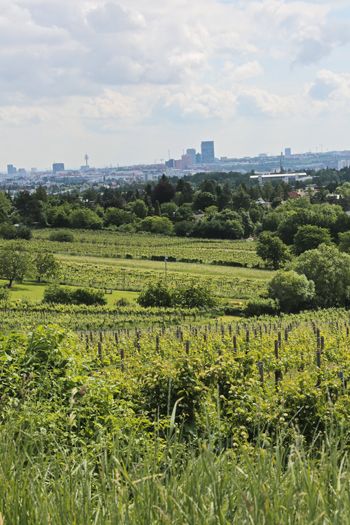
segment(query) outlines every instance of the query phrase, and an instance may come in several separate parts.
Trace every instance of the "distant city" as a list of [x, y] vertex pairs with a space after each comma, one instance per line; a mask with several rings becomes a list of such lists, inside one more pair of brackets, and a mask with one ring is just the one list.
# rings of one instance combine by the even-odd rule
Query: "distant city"
[[12, 164], [7, 164], [7, 172], [0, 174], [0, 183], [6, 183], [7, 188], [14, 184], [17, 188], [40, 184], [53, 185], [87, 183], [87, 184], [104, 183], [114, 186], [122, 184], [158, 180], [164, 172], [170, 177], [174, 176], [181, 177], [194, 175], [195, 173], [208, 171], [225, 172], [232, 171], [242, 173], [254, 172], [259, 182], [270, 173], [279, 173], [282, 167], [284, 172], [305, 171], [311, 170], [316, 171], [328, 168], [339, 170], [350, 166], [350, 150], [342, 151], [321, 151], [302, 153], [293, 153], [291, 148], [287, 147], [280, 155], [271, 155], [267, 153], [261, 153], [254, 157], [233, 158], [225, 157], [215, 158], [214, 141], [202, 141], [198, 153], [194, 147], [186, 149], [180, 159], [169, 158], [168, 160], [161, 159], [151, 164], [134, 165], [130, 166], [113, 166], [101, 168], [96, 168], [89, 165], [89, 155], [85, 155], [84, 162], [79, 169], [70, 169], [66, 167], [64, 162], [54, 162], [51, 170], [41, 171], [34, 167], [29, 169], [23, 168], [17, 168]]

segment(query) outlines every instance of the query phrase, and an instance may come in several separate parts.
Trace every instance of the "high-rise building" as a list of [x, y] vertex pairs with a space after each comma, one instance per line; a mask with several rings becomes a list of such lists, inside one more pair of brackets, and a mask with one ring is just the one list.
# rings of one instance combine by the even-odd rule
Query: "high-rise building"
[[196, 163], [196, 150], [194, 149], [187, 149], [186, 153], [191, 157], [191, 165], [197, 164]]
[[196, 156], [196, 164], [201, 164], [202, 162], [202, 157], [200, 153], [197, 153]]
[[201, 151], [202, 163], [206, 164], [209, 163], [214, 163], [215, 159], [214, 150], [214, 141], [203, 141], [205, 142], [201, 142]]
[[192, 163], [190, 155], [182, 155], [182, 169], [188, 168]]
[[169, 160], [165, 162], [165, 166], [169, 168], [175, 168], [175, 160], [173, 159], [169, 159]]
[[55, 174], [57, 172], [64, 171], [64, 163], [54, 163], [53, 166], [53, 173]]
[[175, 160], [175, 168], [178, 169], [182, 169], [182, 159], [178, 160]]
[[285, 148], [285, 156], [291, 156], [292, 152], [291, 154], [291, 148]]
[[13, 174], [17, 172], [17, 169], [12, 165], [7, 165], [7, 172], [9, 175]]

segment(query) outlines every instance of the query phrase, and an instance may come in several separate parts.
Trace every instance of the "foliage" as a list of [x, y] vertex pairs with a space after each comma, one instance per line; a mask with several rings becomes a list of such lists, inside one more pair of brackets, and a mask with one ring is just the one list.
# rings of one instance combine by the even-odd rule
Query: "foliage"
[[163, 281], [158, 281], [156, 284], [149, 283], [146, 289], [142, 290], [137, 300], [138, 304], [143, 307], [168, 307], [172, 305], [172, 300], [171, 293], [166, 285]]
[[258, 256], [265, 260], [268, 264], [272, 265], [275, 270], [285, 265], [285, 263], [291, 259], [287, 246], [283, 243], [280, 239], [269, 232], [263, 232], [259, 237], [256, 251]]
[[267, 315], [273, 316], [279, 313], [279, 303], [271, 298], [267, 299], [258, 297], [260, 298], [256, 298], [250, 299], [247, 305], [244, 309], [244, 315], [248, 317]]
[[315, 295], [315, 286], [312, 280], [308, 281], [305, 275], [300, 275], [293, 271], [285, 271], [279, 270], [268, 284], [268, 292], [271, 298], [278, 301], [282, 311], [288, 313], [293, 312], [297, 312], [311, 304], [311, 302]]
[[152, 217], [147, 217], [141, 221], [138, 227], [140, 231], [146, 231], [152, 233], [158, 234], [171, 235], [173, 231], [173, 226], [170, 220], [166, 217], [159, 217], [156, 216]]
[[43, 277], [49, 278], [53, 278], [59, 275], [60, 271], [60, 264], [56, 259], [53, 254], [47, 253], [37, 253], [33, 260], [34, 270], [37, 279], [39, 283]]
[[19, 244], [14, 241], [8, 241], [7, 244], [0, 249], [0, 276], [5, 279], [9, 280], [9, 287], [11, 287], [14, 281], [18, 282], [22, 282], [24, 278], [32, 270], [32, 263], [29, 254], [23, 251], [23, 245]]
[[216, 301], [210, 288], [204, 285], [197, 283], [192, 282], [192, 283], [185, 285], [183, 284], [175, 289], [172, 294], [172, 305], [176, 306], [178, 305], [183, 307], [192, 308], [211, 308], [216, 305]]
[[350, 296], [350, 255], [341, 252], [334, 246], [327, 246], [323, 244], [316, 249], [308, 251], [302, 254], [296, 261], [294, 265], [294, 270], [299, 274], [304, 274], [308, 280], [312, 280], [315, 285], [315, 304], [320, 307], [345, 306]]
[[72, 304], [99, 305], [105, 305], [107, 301], [102, 290], [94, 290], [86, 288], [79, 288], [73, 289], [69, 287], [60, 286], [54, 284], [45, 288], [43, 302], [46, 303]]
[[294, 237], [294, 250], [296, 255], [299, 255], [304, 252], [308, 250], [316, 249], [321, 244], [332, 245], [332, 240], [329, 231], [325, 228], [321, 228], [317, 226], [313, 225], [306, 225], [298, 228], [298, 230]]
[[75, 240], [74, 235], [72, 232], [68, 231], [60, 230], [62, 231], [53, 232], [50, 234], [49, 239], [50, 241], [59, 242], [65, 242], [74, 243]]
[[146, 289], [141, 292], [137, 300], [139, 305], [145, 307], [164, 307], [179, 306], [183, 308], [211, 308], [217, 304], [209, 287], [198, 283], [193, 282], [186, 284], [182, 284], [176, 287], [176, 289], [170, 289], [163, 281], [159, 281], [154, 284], [150, 283]]

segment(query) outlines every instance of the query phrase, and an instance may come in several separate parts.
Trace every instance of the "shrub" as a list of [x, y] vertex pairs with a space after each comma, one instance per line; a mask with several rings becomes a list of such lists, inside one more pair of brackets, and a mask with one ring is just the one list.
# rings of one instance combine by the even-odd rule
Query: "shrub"
[[200, 284], [194, 283], [189, 284], [185, 284], [175, 289], [172, 295], [172, 306], [181, 306], [191, 308], [195, 308], [206, 307], [210, 308], [216, 306], [216, 301], [214, 297], [210, 288]]
[[170, 307], [177, 306], [189, 308], [206, 307], [210, 308], [216, 306], [216, 301], [210, 289], [200, 284], [196, 284], [194, 283], [181, 285], [174, 290], [169, 289], [165, 283], [161, 281], [157, 283], [148, 285], [147, 289], [141, 292], [137, 300], [138, 304], [143, 307]]
[[305, 275], [300, 275], [293, 271], [285, 271], [279, 270], [268, 284], [268, 289], [270, 298], [278, 300], [282, 311], [287, 313], [292, 312], [297, 312], [302, 308], [307, 306], [313, 298], [315, 294], [315, 286], [312, 280], [308, 281]]
[[50, 241], [61, 242], [74, 242], [75, 239], [73, 233], [68, 231], [59, 231], [57, 232], [52, 232], [49, 238]]
[[266, 315], [272, 315], [272, 316], [277, 314], [279, 310], [279, 306], [278, 302], [272, 299], [254, 298], [249, 301], [244, 311], [245, 315], [248, 317]]
[[121, 298], [117, 301], [114, 303], [118, 306], [126, 306], [130, 305], [130, 301], [127, 298], [123, 297]]
[[0, 288], [0, 302], [7, 302], [10, 298], [11, 293], [10, 290], [6, 284], [5, 286], [1, 287]]
[[96, 305], [103, 305], [107, 304], [107, 300], [105, 299], [103, 291], [84, 288], [71, 289], [70, 287], [56, 285], [52, 285], [45, 288], [43, 300], [44, 303], [75, 304]]
[[146, 289], [141, 292], [137, 300], [138, 304], [143, 307], [167, 307], [172, 306], [172, 301], [171, 294], [167, 286], [161, 281], [157, 282], [159, 283], [154, 284], [150, 283]]
[[32, 231], [31, 229], [23, 225], [19, 227], [17, 231], [17, 238], [19, 239], [30, 240], [32, 237]]

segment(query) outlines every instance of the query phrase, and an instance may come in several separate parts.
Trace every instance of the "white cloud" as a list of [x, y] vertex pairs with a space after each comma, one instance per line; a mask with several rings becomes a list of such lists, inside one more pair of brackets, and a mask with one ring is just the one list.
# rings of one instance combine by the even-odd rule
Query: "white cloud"
[[[347, 108], [349, 97], [349, 79], [343, 62], [336, 62], [350, 41], [349, 21], [337, 18], [336, 9], [349, 5], [349, 1], [255, 0], [224, 2], [217, 0], [154, 0], [148, 3], [136, 0], [1, 0], [0, 9], [0, 118], [4, 121], [23, 122], [23, 126], [37, 124], [55, 129], [56, 112], [49, 109], [58, 107], [62, 125], [74, 120], [80, 133], [117, 132], [150, 126], [159, 138], [174, 125], [191, 126], [200, 134], [202, 125], [213, 123], [213, 130], [237, 122], [288, 119], [305, 123], [305, 115], [315, 118], [328, 111], [343, 113]], [[334, 61], [334, 73], [325, 61], [330, 55]], [[282, 87], [288, 84], [288, 93]]]

